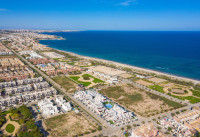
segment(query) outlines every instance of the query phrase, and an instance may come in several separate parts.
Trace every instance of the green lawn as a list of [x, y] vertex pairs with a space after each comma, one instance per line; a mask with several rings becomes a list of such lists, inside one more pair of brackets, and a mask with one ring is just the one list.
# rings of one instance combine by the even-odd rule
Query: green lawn
[[[79, 83], [82, 84], [87, 87], [88, 86], [92, 83], [90, 82], [86, 82], [77, 80], [81, 77], [79, 76], [69, 76], [70, 78]], [[104, 83], [104, 81], [103, 81], [88, 74], [83, 74], [82, 77], [86, 76], [89, 77], [93, 78], [94, 79], [93, 82], [96, 83]]]
[[191, 92], [192, 92], [194, 96], [200, 97], [200, 91], [196, 90], [191, 90]]
[[77, 80], [81, 77], [77, 76], [70, 76], [70, 78], [76, 81], [79, 81]]
[[77, 76], [70, 76], [70, 78], [79, 83], [84, 85], [86, 87], [90, 85], [92, 83], [90, 82], [85, 82], [77, 80], [81, 77]]
[[6, 127], [6, 131], [9, 133], [13, 133], [14, 129], [15, 131], [15, 126], [11, 124], [8, 124]]
[[152, 86], [149, 86], [149, 88], [157, 91], [163, 93], [165, 93], [162, 86], [156, 85]]
[[192, 96], [187, 96], [189, 97], [185, 97], [185, 99], [189, 100], [191, 104], [194, 104], [200, 102], [200, 99]]
[[200, 102], [200, 99], [192, 96], [185, 96], [187, 97], [180, 96], [170, 95], [172, 96], [179, 99], [184, 101], [185, 100], [189, 100], [190, 103], [193, 104]]
[[83, 74], [82, 76], [86, 76], [90, 77], [94, 79], [93, 82], [96, 83], [105, 83], [105, 82], [91, 75], [87, 74]]
[[200, 88], [194, 87], [194, 89], [200, 91]]

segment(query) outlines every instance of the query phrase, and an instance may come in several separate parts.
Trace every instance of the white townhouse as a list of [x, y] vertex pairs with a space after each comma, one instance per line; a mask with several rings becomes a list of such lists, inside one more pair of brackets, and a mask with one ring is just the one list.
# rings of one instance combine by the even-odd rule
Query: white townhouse
[[55, 102], [60, 106], [61, 106], [62, 109], [66, 112], [73, 110], [72, 109], [70, 102], [65, 102], [67, 101], [63, 99], [63, 96], [57, 96]]
[[57, 108], [57, 106], [54, 106], [50, 99], [45, 99], [40, 101], [39, 100], [38, 105], [43, 115], [47, 117], [58, 114], [59, 112]]

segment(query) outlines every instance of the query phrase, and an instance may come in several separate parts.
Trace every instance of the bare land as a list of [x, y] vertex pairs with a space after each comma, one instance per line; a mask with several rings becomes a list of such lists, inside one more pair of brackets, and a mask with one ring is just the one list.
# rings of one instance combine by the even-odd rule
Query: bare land
[[52, 78], [53, 80], [64, 88], [65, 88], [65, 91], [66, 89], [68, 93], [74, 93], [72, 92], [76, 91], [77, 84], [75, 83], [71, 80], [65, 76], [64, 75], [62, 76], [56, 76]]
[[53, 59], [54, 58], [63, 58], [64, 56], [54, 52], [43, 52], [44, 55], [48, 57]]
[[175, 108], [182, 107], [182, 105], [176, 102], [169, 100], [165, 98], [140, 89], [128, 84], [123, 84], [125, 85], [121, 85], [109, 87], [100, 91], [99, 92], [103, 94], [109, 98], [123, 106], [129, 110], [135, 112], [135, 113], [140, 115], [146, 117], [153, 115], [154, 115], [165, 112], [169, 110], [171, 110]]
[[140, 80], [135, 81], [135, 82], [140, 84], [142, 85], [149, 86], [154, 84], [149, 82], [148, 82], [140, 79]]
[[97, 129], [97, 126], [96, 126], [91, 123], [84, 117], [79, 113], [78, 114], [73, 111], [71, 111], [71, 112], [51, 118], [45, 120], [44, 122], [48, 129], [50, 129], [50, 133], [52, 137], [70, 137], [83, 134], [88, 134], [88, 133], [93, 131]]
[[161, 83], [167, 81], [167, 80], [159, 78], [154, 77], [154, 78], [147, 79], [150, 81], [156, 83]]
[[106, 74], [114, 76], [118, 75], [118, 76], [127, 72], [124, 71], [115, 69], [110, 67], [102, 66], [91, 66], [93, 67], [89, 67], [89, 69], [100, 72]]
[[122, 73], [124, 74], [117, 75], [123, 78], [131, 78], [133, 75], [126, 73]]

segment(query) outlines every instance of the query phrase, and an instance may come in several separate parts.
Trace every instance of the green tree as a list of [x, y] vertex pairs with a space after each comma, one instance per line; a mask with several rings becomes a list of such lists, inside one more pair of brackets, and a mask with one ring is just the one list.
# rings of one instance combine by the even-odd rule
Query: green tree
[[26, 125], [28, 129], [37, 129], [37, 126], [33, 123], [35, 122], [31, 120], [27, 122], [26, 121]]
[[131, 129], [131, 126], [129, 125], [127, 125], [127, 130]]
[[20, 119], [19, 122], [20, 124], [24, 124], [25, 122], [25, 120], [24, 119]]
[[172, 131], [172, 128], [170, 127], [168, 127], [168, 131]]
[[23, 105], [18, 108], [18, 109], [23, 116], [24, 119], [27, 119], [32, 118], [32, 114], [28, 108], [24, 105]]

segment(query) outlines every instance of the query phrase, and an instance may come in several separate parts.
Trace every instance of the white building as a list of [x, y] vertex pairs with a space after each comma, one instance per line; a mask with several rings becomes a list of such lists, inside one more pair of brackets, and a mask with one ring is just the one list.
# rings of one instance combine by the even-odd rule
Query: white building
[[104, 119], [109, 122], [111, 121], [115, 124], [114, 125], [128, 124], [127, 123], [132, 121], [134, 116], [134, 114], [133, 113], [126, 110], [120, 106], [116, 104], [112, 103], [112, 107], [109, 108], [105, 106], [105, 103], [111, 102], [111, 101], [99, 93], [95, 91], [91, 90], [87, 90], [89, 91], [79, 91], [74, 94], [74, 97], [80, 101], [87, 107], [95, 113], [99, 115]]
[[60, 106], [61, 106], [62, 109], [66, 112], [71, 111], [72, 108], [70, 103], [69, 102], [65, 102], [67, 101], [63, 99], [63, 96], [57, 96], [55, 102]]
[[47, 117], [58, 114], [59, 112], [56, 105], [55, 107], [52, 102], [51, 103], [50, 99], [45, 99], [40, 101], [39, 100], [38, 105], [40, 109], [42, 114]]
[[29, 55], [31, 57], [26, 57], [26, 59], [39, 58], [43, 58], [43, 57], [34, 51], [30, 50], [32, 51], [23, 51], [19, 52], [21, 56], [22, 55]]

